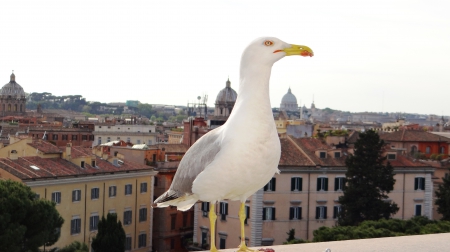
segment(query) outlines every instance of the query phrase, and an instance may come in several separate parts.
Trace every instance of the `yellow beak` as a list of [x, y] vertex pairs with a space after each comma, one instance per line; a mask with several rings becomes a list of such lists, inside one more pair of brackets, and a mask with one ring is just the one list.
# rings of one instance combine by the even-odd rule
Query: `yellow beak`
[[311, 48], [301, 45], [291, 45], [291, 47], [286, 48], [282, 50], [278, 50], [274, 51], [274, 53], [279, 52], [285, 52], [286, 54], [286, 56], [299, 55], [304, 56], [308, 56], [312, 57], [314, 54]]

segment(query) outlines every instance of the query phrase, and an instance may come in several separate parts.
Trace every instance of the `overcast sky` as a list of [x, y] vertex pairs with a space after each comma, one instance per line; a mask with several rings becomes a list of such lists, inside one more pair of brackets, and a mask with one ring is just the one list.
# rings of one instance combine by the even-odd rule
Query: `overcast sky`
[[186, 105], [188, 101], [195, 101], [197, 96], [208, 95], [208, 105], [212, 105], [229, 76], [233, 89], [238, 90], [239, 63], [242, 50], [255, 38], [263, 36], [275, 36], [287, 42], [310, 46], [316, 55], [312, 58], [288, 57], [274, 64], [271, 80], [271, 107], [279, 107], [281, 99], [290, 86], [299, 104], [309, 107], [314, 97], [316, 107], [356, 112], [400, 112], [450, 115], [450, 107], [447, 103], [450, 92], [450, 16], [445, 1], [333, 1], [191, 1], [111, 1], [60, 1], [2, 1], [0, 3], [0, 85], [7, 84], [12, 70], [26, 92], [50, 92], [56, 95], [83, 95], [88, 101], [121, 102], [132, 100], [154, 104]]

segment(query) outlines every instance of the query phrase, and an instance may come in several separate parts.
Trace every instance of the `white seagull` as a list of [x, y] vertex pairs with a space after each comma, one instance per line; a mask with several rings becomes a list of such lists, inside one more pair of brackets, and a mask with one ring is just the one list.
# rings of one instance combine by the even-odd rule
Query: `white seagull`
[[[215, 221], [217, 217], [214, 208], [216, 202], [223, 200], [237, 200], [241, 202], [239, 213], [239, 217], [241, 225], [241, 243], [238, 251], [250, 251], [245, 244], [244, 222], [245, 218], [245, 200], [269, 182], [275, 173], [279, 172], [278, 165], [281, 153], [280, 143], [273, 117], [269, 95], [269, 83], [272, 65], [283, 57], [292, 55], [313, 56], [313, 51], [307, 46], [289, 44], [273, 37], [263, 37], [255, 40], [245, 49], [241, 57], [240, 72], [240, 83], [238, 95], [233, 111], [224, 125], [207, 133], [192, 145], [181, 160], [169, 190], [153, 201], [158, 207], [177, 206], [177, 210], [186, 211], [199, 201], [210, 203], [209, 215], [211, 230], [211, 234], [215, 234]], [[215, 236], [211, 235], [211, 246], [210, 251], [218, 251], [215, 245]]]

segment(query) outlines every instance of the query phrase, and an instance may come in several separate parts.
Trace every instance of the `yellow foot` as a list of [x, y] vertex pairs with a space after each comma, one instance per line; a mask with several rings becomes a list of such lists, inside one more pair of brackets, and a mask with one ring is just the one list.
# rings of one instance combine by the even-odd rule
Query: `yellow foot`
[[218, 252], [220, 251], [216, 249], [218, 248], [213, 247], [215, 248], [212, 248], [211, 247], [210, 252]]
[[239, 246], [239, 249], [235, 252], [256, 252], [256, 250], [249, 249], [248, 247], [244, 245], [245, 246], [240, 245], [242, 246]]

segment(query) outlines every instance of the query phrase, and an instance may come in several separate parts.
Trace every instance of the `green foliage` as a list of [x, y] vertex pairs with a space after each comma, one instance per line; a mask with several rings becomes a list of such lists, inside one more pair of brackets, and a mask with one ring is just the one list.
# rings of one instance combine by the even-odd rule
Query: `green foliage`
[[55, 203], [42, 199], [36, 199], [35, 193], [27, 186], [21, 183], [8, 180], [0, 180], [0, 242], [2, 251], [20, 252], [37, 251], [39, 247], [44, 245], [49, 246], [53, 245], [59, 238], [60, 234], [60, 229], [64, 221], [55, 208]]
[[349, 155], [346, 160], [346, 164], [347, 168], [346, 177], [347, 184], [343, 190], [344, 195], [339, 197], [339, 201], [342, 210], [338, 217], [338, 222], [340, 226], [357, 225], [366, 220], [378, 220], [382, 218], [388, 219], [399, 210], [398, 206], [394, 203], [383, 201], [388, 198], [387, 194], [392, 190], [395, 182], [393, 168], [388, 161], [385, 165], [386, 157], [382, 157], [382, 148], [384, 144], [375, 131], [370, 130], [359, 134], [359, 138], [355, 144], [355, 148], [354, 155]]
[[301, 239], [296, 239], [295, 236], [295, 229], [290, 229], [289, 232], [285, 233], [289, 236], [288, 237], [284, 243], [282, 244], [296, 244], [308, 242]]
[[125, 252], [125, 241], [126, 237], [125, 232], [122, 225], [120, 221], [117, 221], [117, 215], [114, 213], [108, 213], [107, 218], [103, 216], [101, 220], [99, 221], [98, 226], [98, 231], [97, 235], [93, 238], [92, 243], [92, 247], [94, 251], [99, 252]]
[[75, 241], [70, 244], [66, 246], [61, 249], [57, 250], [57, 252], [89, 252], [89, 248], [88, 247], [85, 243], [80, 243], [79, 241]]
[[314, 236], [313, 242], [337, 241], [344, 240], [374, 238], [400, 236], [425, 234], [444, 233], [450, 231], [450, 221], [434, 221], [422, 216], [418, 216], [409, 220], [389, 219], [381, 219], [377, 221], [364, 221], [358, 226], [346, 226], [324, 227], [319, 228], [313, 232]]
[[448, 176], [443, 178], [442, 177], [443, 183], [438, 185], [439, 186], [435, 193], [436, 199], [435, 203], [438, 207], [437, 209], [438, 213], [442, 214], [443, 215], [442, 220], [445, 220], [450, 221], [450, 177]]

